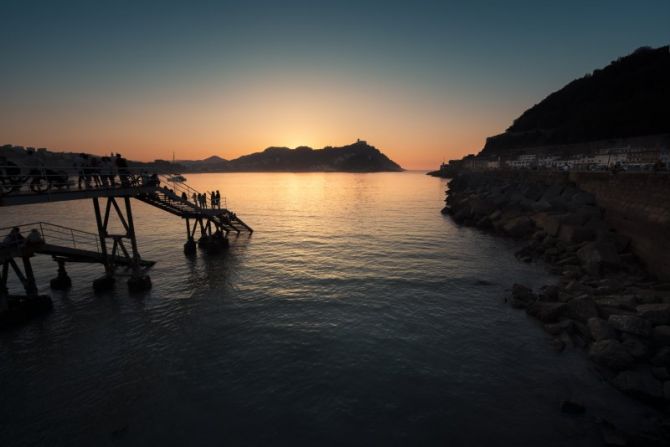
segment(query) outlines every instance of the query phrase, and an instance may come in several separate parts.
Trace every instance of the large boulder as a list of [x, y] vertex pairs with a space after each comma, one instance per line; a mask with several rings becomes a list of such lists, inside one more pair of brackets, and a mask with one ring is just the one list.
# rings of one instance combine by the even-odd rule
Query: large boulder
[[652, 331], [652, 326], [650, 322], [642, 318], [631, 315], [611, 315], [608, 320], [608, 323], [615, 329], [624, 332], [645, 337], [651, 336]]
[[670, 346], [670, 325], [662, 325], [654, 327], [652, 335], [652, 339], [655, 345], [660, 346]]
[[531, 304], [536, 301], [537, 297], [532, 291], [531, 289], [524, 285], [515, 283], [512, 288], [512, 293], [510, 304], [515, 308], [525, 308]]
[[589, 243], [577, 251], [577, 255], [586, 271], [593, 276], [598, 276], [602, 273], [604, 269], [619, 269], [621, 262], [615, 245], [604, 241], [598, 241]]
[[637, 307], [637, 312], [639, 316], [648, 320], [655, 325], [666, 325], [670, 324], [670, 303], [660, 303], [656, 304], [644, 304]]
[[664, 346], [659, 349], [650, 360], [653, 365], [658, 366], [670, 367], [670, 347]]
[[544, 199], [540, 199], [540, 200], [533, 202], [532, 203], [530, 207], [533, 211], [540, 212], [549, 211], [551, 208], [551, 203]]
[[637, 307], [637, 301], [633, 295], [612, 295], [610, 296], [602, 296], [596, 297], [596, 301], [599, 306], [607, 306], [629, 311], [635, 311]]
[[629, 368], [634, 362], [634, 358], [630, 355], [628, 351], [621, 343], [616, 340], [611, 340], [603, 340], [593, 343], [589, 351], [589, 356], [595, 363], [617, 371], [623, 370]]
[[599, 317], [598, 309], [594, 301], [589, 296], [582, 296], [570, 300], [567, 304], [567, 313], [570, 318], [583, 322], [587, 322], [591, 318]]
[[553, 322], [559, 320], [564, 315], [566, 307], [566, 303], [554, 302], [547, 302], [537, 301], [526, 308], [527, 313], [543, 322]]
[[556, 216], [545, 213], [539, 213], [532, 217], [534, 224], [545, 232], [550, 236], [557, 236], [560, 228], [560, 220]]
[[477, 217], [486, 216], [490, 214], [496, 210], [496, 205], [491, 201], [478, 196], [472, 198], [469, 203], [470, 207], [471, 214], [477, 216]]
[[642, 371], [625, 371], [621, 372], [612, 380], [612, 384], [621, 391], [642, 400], [653, 401], [657, 401], [663, 399], [663, 386], [661, 382], [652, 376], [651, 372], [640, 370]]
[[503, 229], [505, 233], [512, 237], [519, 238], [526, 236], [533, 231], [534, 227], [533, 223], [529, 217], [525, 216], [522, 216], [508, 220], [503, 226]]
[[589, 318], [588, 323], [588, 327], [592, 338], [597, 341], [612, 339], [616, 339], [616, 333], [608, 323], [604, 320], [596, 317], [597, 318]]
[[580, 191], [575, 194], [570, 198], [571, 202], [577, 206], [591, 205], [595, 205], [596, 203], [595, 197], [591, 194], [586, 192]]
[[594, 240], [596, 235], [594, 231], [589, 229], [582, 226], [570, 225], [565, 224], [561, 226], [558, 235], [559, 240], [570, 243], [580, 243]]
[[650, 350], [645, 340], [637, 336], [629, 334], [624, 333], [622, 337], [622, 344], [634, 358], [639, 359], [643, 359], [648, 357]]

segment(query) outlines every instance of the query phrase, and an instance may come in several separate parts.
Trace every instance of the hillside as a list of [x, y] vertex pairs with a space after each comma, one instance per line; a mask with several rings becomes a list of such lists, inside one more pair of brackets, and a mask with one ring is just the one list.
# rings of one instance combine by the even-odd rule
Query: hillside
[[228, 170], [235, 171], [324, 171], [365, 172], [402, 171], [401, 167], [375, 148], [361, 140], [353, 144], [341, 147], [328, 147], [316, 150], [309, 147], [300, 147], [293, 149], [282, 147], [270, 147], [261, 152], [246, 155], [230, 161], [228, 165]]
[[[129, 158], [129, 167], [168, 172], [247, 172], [256, 171], [278, 172], [282, 171], [291, 172], [323, 171], [336, 172], [371, 172], [402, 171], [401, 167], [375, 148], [360, 140], [358, 142], [342, 147], [328, 147], [316, 150], [308, 147], [292, 149], [281, 147], [271, 147], [259, 152], [243, 156], [233, 160], [226, 160], [217, 156], [212, 156], [202, 160], [179, 160], [175, 164], [162, 159], [151, 162], [132, 161], [133, 153], [123, 154]], [[74, 166], [77, 153], [65, 152], [54, 152], [44, 148], [36, 149], [10, 145], [0, 146], [0, 156], [4, 156], [21, 166], [34, 166], [38, 164], [55, 167]]]
[[644, 47], [611, 63], [606, 67], [569, 83], [526, 111], [502, 134], [488, 138], [480, 156], [502, 155], [506, 152], [536, 146], [571, 144], [599, 140], [669, 133], [670, 127], [670, 46], [655, 49]]

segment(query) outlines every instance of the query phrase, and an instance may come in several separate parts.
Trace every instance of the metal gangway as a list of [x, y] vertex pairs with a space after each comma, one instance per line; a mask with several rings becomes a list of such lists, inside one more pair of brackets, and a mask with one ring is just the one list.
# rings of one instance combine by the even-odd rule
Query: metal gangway
[[[74, 262], [99, 263], [105, 267], [105, 276], [94, 281], [95, 290], [105, 290], [113, 286], [117, 267], [127, 267], [132, 273], [127, 285], [131, 291], [146, 291], [152, 286], [146, 269], [155, 263], [141, 258], [135, 233], [131, 198], [185, 219], [187, 240], [183, 251], [188, 255], [195, 254], [197, 245], [210, 253], [215, 253], [228, 246], [230, 233], [252, 233], [253, 229], [228, 208], [226, 198], [222, 197], [217, 201], [177, 179], [175, 172], [150, 173], [146, 168], [123, 167], [112, 170], [109, 165], [100, 167], [60, 165], [47, 167], [43, 165], [19, 166], [0, 155], [0, 208], [33, 204], [92, 199], [97, 233], [84, 231], [40, 221], [19, 225], [16, 231], [29, 235], [19, 242], [7, 240], [0, 246], [0, 264], [2, 271], [0, 278], [0, 317], [7, 306], [7, 277], [12, 270], [23, 284], [27, 295], [21, 299], [37, 298], [37, 293], [30, 258], [36, 255], [50, 255], [58, 264], [58, 277], [51, 281], [52, 288], [67, 288], [71, 283], [64, 264]], [[114, 233], [110, 230], [113, 221], [118, 222], [123, 231]], [[0, 228], [0, 237], [11, 232], [14, 227]], [[23, 270], [17, 261], [21, 259]]]

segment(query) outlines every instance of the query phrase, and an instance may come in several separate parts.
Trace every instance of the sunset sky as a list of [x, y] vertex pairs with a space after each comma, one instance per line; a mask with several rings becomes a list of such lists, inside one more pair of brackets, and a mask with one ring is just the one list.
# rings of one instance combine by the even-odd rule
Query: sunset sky
[[21, 1], [0, 0], [0, 143], [99, 153], [119, 151], [131, 159], [172, 158], [193, 159], [216, 155], [229, 159], [272, 146], [340, 146], [364, 138], [407, 169], [433, 168], [442, 161], [480, 150], [486, 137], [503, 131], [520, 113], [566, 83], [644, 45], [659, 46], [670, 43], [670, 1], [388, 1], [210, 1]]

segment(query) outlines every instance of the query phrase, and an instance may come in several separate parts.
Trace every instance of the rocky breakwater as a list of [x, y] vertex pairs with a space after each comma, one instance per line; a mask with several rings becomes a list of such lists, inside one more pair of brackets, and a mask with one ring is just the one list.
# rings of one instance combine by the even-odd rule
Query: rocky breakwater
[[623, 392], [668, 411], [670, 399], [670, 283], [654, 280], [632, 251], [630, 239], [609, 228], [604, 214], [593, 195], [580, 189], [563, 174], [553, 173], [546, 176], [506, 173], [468, 173], [457, 176], [450, 183], [444, 213], [450, 215], [459, 224], [472, 226], [501, 235], [528, 241], [516, 256], [523, 262], [543, 261], [549, 270], [558, 275], [558, 283], [546, 285], [536, 292], [521, 284], [514, 284], [507, 300], [513, 307], [522, 309], [542, 323], [555, 349], [581, 348], [587, 351], [601, 375], [615, 387]]

